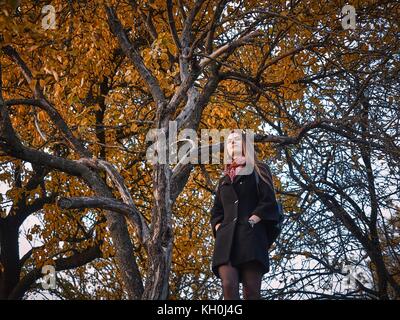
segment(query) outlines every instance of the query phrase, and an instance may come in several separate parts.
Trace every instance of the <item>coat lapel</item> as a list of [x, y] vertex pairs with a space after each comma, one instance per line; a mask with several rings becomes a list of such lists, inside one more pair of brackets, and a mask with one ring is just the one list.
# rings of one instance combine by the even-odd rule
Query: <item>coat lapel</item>
[[222, 184], [235, 184], [241, 179], [246, 175], [244, 175], [239, 174], [234, 177], [233, 182], [231, 180], [229, 176], [230, 175], [225, 175], [223, 178]]
[[231, 180], [229, 176], [228, 175], [224, 175], [223, 178], [221, 185], [226, 184], [231, 184]]

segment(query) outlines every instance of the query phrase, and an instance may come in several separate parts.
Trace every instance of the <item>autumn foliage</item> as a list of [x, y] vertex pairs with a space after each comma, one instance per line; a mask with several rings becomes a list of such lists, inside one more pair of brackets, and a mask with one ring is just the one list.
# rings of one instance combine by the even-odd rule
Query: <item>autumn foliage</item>
[[[210, 269], [213, 240], [209, 222], [210, 209], [221, 166], [209, 164], [153, 165], [146, 160], [147, 134], [151, 128], [168, 128], [168, 121], [177, 120], [179, 130], [190, 127], [200, 134], [201, 129], [245, 128], [254, 130], [260, 158], [273, 168], [278, 197], [282, 200], [288, 219], [283, 233], [270, 253], [273, 261], [272, 271], [264, 278], [265, 299], [349, 298], [398, 299], [400, 295], [399, 258], [399, 135], [400, 7], [393, 1], [352, 1], [357, 14], [356, 29], [344, 29], [341, 23], [343, 1], [172, 1], [51, 1], [51, 6], [42, 11], [49, 1], [2, 1], [0, 11], [0, 204], [0, 299], [22, 299], [53, 296], [65, 299], [221, 299], [221, 288]], [[47, 292], [40, 286], [41, 267], [53, 264], [57, 271], [57, 287]], [[345, 263], [356, 266], [359, 279], [351, 290], [343, 286]]]

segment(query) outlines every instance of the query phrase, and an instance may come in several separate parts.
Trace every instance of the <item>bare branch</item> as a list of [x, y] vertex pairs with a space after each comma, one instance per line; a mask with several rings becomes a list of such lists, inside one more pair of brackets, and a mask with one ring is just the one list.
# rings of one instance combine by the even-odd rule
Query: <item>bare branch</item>
[[127, 35], [115, 11], [112, 7], [106, 7], [106, 11], [108, 18], [108, 23], [112, 32], [117, 38], [122, 49], [125, 54], [132, 62], [145, 82], [148, 89], [152, 95], [154, 100], [158, 107], [166, 105], [166, 99], [158, 82], [154, 75], [146, 67], [140, 55], [132, 44]]
[[[56, 271], [60, 271], [69, 269], [73, 269], [86, 264], [92, 261], [97, 258], [100, 258], [102, 255], [99, 245], [88, 248], [79, 253], [75, 254], [70, 257], [57, 259], [54, 263]], [[27, 292], [34, 282], [42, 277], [41, 269], [36, 268], [23, 277], [15, 287], [9, 296], [8, 299], [12, 300], [21, 299], [26, 291]]]

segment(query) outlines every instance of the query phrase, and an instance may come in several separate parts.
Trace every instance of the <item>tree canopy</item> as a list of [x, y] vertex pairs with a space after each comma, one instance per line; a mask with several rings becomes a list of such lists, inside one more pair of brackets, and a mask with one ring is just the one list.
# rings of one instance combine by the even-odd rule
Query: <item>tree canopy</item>
[[[168, 134], [169, 121], [176, 121], [178, 130], [193, 129], [200, 135], [202, 129], [240, 128], [253, 130], [259, 157], [270, 164], [278, 198], [282, 200], [287, 218], [283, 232], [271, 250], [272, 270], [265, 276], [262, 295], [266, 299], [398, 299], [400, 295], [399, 129], [400, 7], [395, 1], [358, 0], [352, 2], [356, 13], [355, 28], [343, 28], [345, 1], [255, 1], [197, 0], [135, 1], [131, 0], [87, 1], [2, 1], [0, 16], [0, 299], [28, 299], [46, 293], [64, 299], [221, 299], [221, 286], [210, 269], [213, 240], [209, 219], [213, 196], [223, 166], [212, 164], [150, 164], [145, 157], [149, 146], [146, 136], [151, 129], [163, 129]], [[44, 265], [53, 265], [57, 273], [57, 287], [46, 291], [40, 284]], [[352, 271], [354, 283], [347, 285], [346, 264]], [[32, 247], [21, 253], [23, 240]]]

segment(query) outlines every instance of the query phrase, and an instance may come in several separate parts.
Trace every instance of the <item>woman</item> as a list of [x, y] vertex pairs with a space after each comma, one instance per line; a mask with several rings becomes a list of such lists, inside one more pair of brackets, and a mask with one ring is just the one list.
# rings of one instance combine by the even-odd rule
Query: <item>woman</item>
[[[266, 225], [270, 223], [276, 223], [279, 217], [277, 204], [275, 196], [271, 174], [267, 165], [260, 162], [257, 158], [252, 144], [246, 144], [246, 135], [232, 130], [226, 141], [225, 148], [230, 164], [225, 164], [225, 174], [219, 181], [210, 220], [215, 241], [212, 263], [212, 269], [215, 275], [222, 280], [224, 300], [239, 299], [239, 283], [243, 283], [243, 291], [244, 299], [260, 299], [261, 282], [263, 275], [269, 271], [269, 262], [268, 249], [270, 245]], [[248, 163], [253, 169], [250, 174], [245, 175], [240, 173]], [[254, 170], [260, 176], [258, 192]]]

